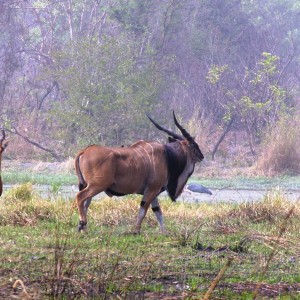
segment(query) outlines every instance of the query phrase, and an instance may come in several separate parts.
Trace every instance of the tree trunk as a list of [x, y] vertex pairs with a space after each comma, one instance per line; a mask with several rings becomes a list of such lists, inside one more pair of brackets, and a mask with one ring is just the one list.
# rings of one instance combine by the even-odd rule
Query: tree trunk
[[222, 134], [218, 140], [216, 144], [213, 149], [212, 154], [212, 160], [214, 160], [215, 156], [216, 153], [220, 145], [224, 139], [227, 134], [230, 130], [234, 120], [234, 117], [232, 117], [230, 121]]

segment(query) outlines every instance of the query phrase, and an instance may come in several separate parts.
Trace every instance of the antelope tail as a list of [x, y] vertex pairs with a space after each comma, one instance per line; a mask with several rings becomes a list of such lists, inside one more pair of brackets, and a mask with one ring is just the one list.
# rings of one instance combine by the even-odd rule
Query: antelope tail
[[84, 190], [82, 189], [86, 188], [87, 184], [84, 179], [79, 165], [80, 157], [83, 153], [83, 152], [84, 151], [80, 152], [77, 156], [75, 160], [75, 168], [79, 181], [78, 188], [79, 186], [79, 191]]
[[0, 197], [2, 194], [3, 188], [3, 184], [1, 174], [0, 172]]

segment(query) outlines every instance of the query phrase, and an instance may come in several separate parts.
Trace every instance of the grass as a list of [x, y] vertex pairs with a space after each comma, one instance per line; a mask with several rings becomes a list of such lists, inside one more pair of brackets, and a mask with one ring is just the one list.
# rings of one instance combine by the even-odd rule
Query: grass
[[[140, 201], [140, 197], [128, 197], [116, 200], [107, 198], [92, 202], [88, 215], [88, 234], [77, 234], [78, 214], [73, 201], [58, 198], [47, 200], [40, 198], [30, 183], [9, 188], [1, 199], [0, 214], [0, 299], [7, 299], [193, 299], [222, 299], [254, 299], [257, 287], [258, 298], [298, 299], [300, 290], [299, 280], [300, 208], [299, 203], [293, 204], [289, 202], [280, 194], [268, 194], [261, 202], [237, 204], [204, 204], [173, 203], [168, 199], [161, 199], [161, 205], [164, 213], [169, 236], [162, 235], [158, 230], [158, 226], [153, 214], [150, 210], [143, 224], [142, 234], [138, 235], [129, 234], [135, 221]], [[217, 276], [222, 269], [224, 273], [217, 281]]]
[[[54, 190], [62, 186], [68, 186], [77, 185], [78, 180], [73, 167], [73, 160], [71, 159], [62, 163], [51, 163], [39, 162], [23, 163], [19, 161], [3, 161], [2, 166], [2, 175], [4, 183], [12, 185], [30, 182], [35, 185], [48, 185]], [[209, 170], [207, 174], [203, 173], [206, 168], [201, 166], [196, 171], [190, 180], [191, 181], [198, 182], [210, 188], [219, 189], [239, 189], [262, 190], [268, 190], [278, 188], [284, 190], [293, 190], [300, 189], [300, 176], [275, 176], [271, 177], [265, 176], [256, 176], [247, 171], [234, 172], [226, 169], [225, 167], [225, 173], [216, 174], [212, 175]], [[217, 168], [219, 172], [224, 169], [220, 166]]]
[[60, 174], [54, 174], [56, 175], [38, 173], [38, 174], [16, 171], [11, 171], [3, 174], [3, 179], [6, 184], [15, 184], [31, 182], [32, 184], [49, 185], [54, 186], [63, 184], [64, 185], [72, 185], [77, 184], [77, 178], [75, 175], [67, 174], [68, 175]]
[[4, 160], [2, 163], [2, 173], [3, 181], [7, 184], [18, 184], [30, 182], [32, 184], [56, 186], [67, 185], [72, 185], [77, 184], [77, 179], [73, 165], [73, 158], [61, 163], [50, 163], [38, 161], [34, 162], [28, 162], [14, 161]]
[[266, 174], [270, 175], [279, 174], [288, 170], [292, 173], [299, 174], [300, 170], [300, 153], [299, 149], [300, 143], [299, 135], [300, 131], [299, 129], [300, 119], [296, 114], [293, 118], [283, 117], [276, 125], [271, 127], [265, 134], [264, 141], [259, 152], [260, 152], [257, 160], [255, 164], [256, 166], [256, 170], [262, 174]]
[[300, 176], [276, 176], [272, 177], [262, 176], [250, 176], [246, 177], [243, 175], [238, 175], [230, 178], [226, 177], [214, 177], [212, 178], [201, 176], [194, 175], [190, 180], [191, 181], [199, 182], [203, 185], [211, 188], [220, 189], [236, 189], [259, 190], [269, 190], [277, 188], [284, 190], [295, 190], [300, 189]]

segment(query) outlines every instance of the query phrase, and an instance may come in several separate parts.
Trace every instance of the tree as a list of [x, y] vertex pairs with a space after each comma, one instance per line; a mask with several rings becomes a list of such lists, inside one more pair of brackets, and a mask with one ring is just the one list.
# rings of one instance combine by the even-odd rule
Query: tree
[[[290, 113], [292, 108], [291, 103], [289, 103], [289, 96], [286, 89], [280, 85], [280, 80], [283, 73], [278, 69], [279, 57], [266, 52], [262, 54], [262, 58], [252, 70], [245, 68], [243, 76], [238, 76], [227, 66], [214, 66], [208, 73], [207, 79], [216, 91], [216, 95], [220, 102], [223, 112], [222, 120], [227, 126], [225, 132], [227, 134], [234, 122], [235, 126], [246, 131], [248, 138], [249, 147], [254, 156], [256, 153], [255, 148], [262, 140], [263, 132], [270, 127], [274, 125], [284, 116]], [[219, 140], [216, 145], [219, 146]], [[213, 154], [217, 151], [215, 148]]]
[[[168, 126], [168, 119], [163, 120], [166, 111], [175, 109], [186, 124], [210, 124], [208, 136], [221, 136], [210, 148], [217, 152], [218, 146], [231, 130], [241, 129], [246, 132], [253, 153], [261, 138], [260, 132], [268, 122], [272, 123], [278, 116], [266, 110], [267, 104], [259, 104], [258, 97], [270, 97], [262, 92], [265, 87], [279, 110], [283, 102], [290, 109], [299, 91], [300, 70], [299, 65], [300, 26], [298, 21], [300, 6], [293, 0], [268, 0], [264, 1], [224, 0], [199, 1], [159, 0], [150, 1], [134, 0], [111, 0], [91, 1], [69, 0], [17, 0], [0, 2], [0, 37], [0, 122], [15, 135], [15, 142], [25, 155], [37, 155], [30, 146], [26, 152], [26, 145], [38, 145], [39, 149], [48, 149], [52, 153], [63, 153], [68, 156], [78, 146], [91, 142], [102, 142], [113, 145], [132, 142], [137, 138], [151, 138], [155, 131], [151, 132], [144, 114], [146, 110], [155, 114]], [[277, 73], [270, 76], [265, 68], [268, 63], [276, 65]], [[264, 74], [262, 81], [266, 83], [270, 78], [273, 88], [258, 81], [258, 75]], [[261, 53], [269, 53], [271, 57], [262, 59]], [[243, 110], [247, 117], [247, 121], [241, 118]], [[239, 116], [233, 120], [233, 112]], [[272, 62], [276, 56], [281, 59]], [[216, 75], [217, 82], [211, 82]]]
[[[74, 42], [68, 47], [69, 51], [57, 52], [55, 56], [55, 69], [50, 69], [49, 72], [53, 78], [59, 85], [64, 98], [52, 107], [52, 117], [57, 123], [56, 135], [66, 150], [73, 151], [74, 145], [86, 145], [92, 143], [100, 143], [108, 145], [118, 145], [129, 142], [144, 134], [140, 133], [146, 129], [142, 122], [145, 118], [145, 112], [150, 111], [155, 106], [157, 90], [161, 81], [155, 65], [138, 65], [134, 57], [134, 47], [128, 36], [124, 35], [117, 38], [106, 36], [101, 43], [86, 41]], [[135, 130], [136, 126], [140, 126], [139, 131]]]

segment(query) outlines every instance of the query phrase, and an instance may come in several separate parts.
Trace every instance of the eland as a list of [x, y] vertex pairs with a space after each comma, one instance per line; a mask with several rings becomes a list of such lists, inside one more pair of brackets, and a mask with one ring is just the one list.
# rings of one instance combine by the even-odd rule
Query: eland
[[173, 132], [157, 124], [152, 118], [147, 115], [150, 121], [160, 130], [168, 134], [169, 138], [169, 142], [164, 144], [153, 141], [148, 141], [140, 140], [129, 146], [125, 147], [106, 147], [98, 145], [91, 145], [80, 151], [75, 158], [75, 167], [79, 182], [79, 191], [76, 196], [76, 202], [79, 214], [79, 220], [78, 231], [86, 231], [87, 227], [87, 211], [93, 197], [99, 193], [104, 192], [109, 196], [122, 196], [130, 194], [140, 194], [142, 197], [136, 223], [134, 229], [134, 233], [140, 233], [142, 222], [150, 205], [156, 217], [162, 232], [166, 232], [164, 225], [163, 216], [158, 200], [157, 196], [165, 190], [174, 202], [181, 193], [187, 181], [192, 174], [196, 163], [202, 161], [204, 157], [198, 145], [188, 132], [181, 126], [177, 120], [174, 111], [173, 116], [175, 124], [180, 131], [181, 135]]
[[6, 148], [8, 143], [3, 143], [5, 139], [5, 132], [2, 128], [0, 131], [1, 131], [1, 136], [2, 134], [0, 141], [0, 196], [2, 195], [3, 189], [3, 185], [1, 173], [1, 168], [2, 154], [5, 149]]

